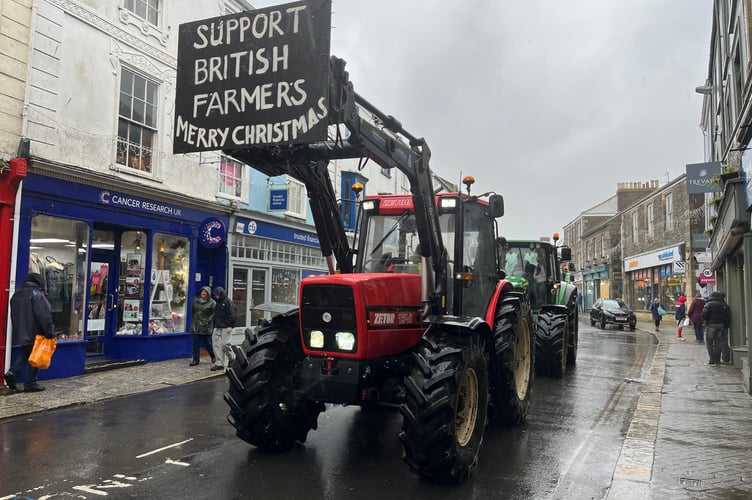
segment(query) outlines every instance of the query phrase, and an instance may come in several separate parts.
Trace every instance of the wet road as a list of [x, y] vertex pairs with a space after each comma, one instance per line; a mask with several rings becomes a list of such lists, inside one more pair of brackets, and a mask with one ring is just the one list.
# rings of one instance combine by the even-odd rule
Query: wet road
[[536, 377], [533, 400], [525, 426], [509, 429], [487, 428], [477, 473], [462, 485], [436, 485], [416, 479], [402, 462], [398, 434], [402, 420], [398, 413], [369, 412], [349, 407], [331, 407], [319, 417], [319, 429], [309, 434], [308, 442], [283, 455], [267, 455], [237, 439], [225, 418], [228, 412], [221, 396], [227, 385], [225, 379], [214, 379], [120, 399], [0, 421], [0, 441], [3, 445], [0, 457], [0, 498], [87, 498], [351, 498], [372, 499], [388, 497], [474, 499], [501, 498], [603, 498], [607, 491], [619, 452], [655, 347], [651, 335], [610, 330], [600, 331], [581, 323], [578, 364], [561, 379]]

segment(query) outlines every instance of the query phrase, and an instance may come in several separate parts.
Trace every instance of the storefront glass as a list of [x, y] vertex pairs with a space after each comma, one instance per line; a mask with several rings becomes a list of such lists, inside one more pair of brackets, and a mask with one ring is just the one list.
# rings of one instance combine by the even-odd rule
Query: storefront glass
[[295, 269], [279, 268], [273, 268], [272, 271], [271, 301], [289, 304], [296, 304], [299, 284], [300, 271]]
[[83, 340], [84, 287], [87, 280], [87, 247], [89, 239], [89, 226], [83, 222], [43, 215], [33, 216], [29, 252], [29, 272], [37, 272], [44, 278], [47, 297], [50, 303], [53, 322], [59, 340]]
[[652, 269], [642, 269], [628, 273], [629, 289], [629, 299], [631, 307], [636, 310], [649, 310], [653, 300], [652, 281]]
[[661, 297], [661, 302], [666, 309], [673, 309], [679, 296], [684, 293], [683, 279], [684, 275], [682, 274], [672, 274], [672, 266], [669, 265], [660, 267]]
[[149, 334], [155, 334], [185, 332], [187, 293], [190, 253], [190, 243], [187, 238], [163, 233], [154, 233], [152, 244], [152, 269], [150, 273], [151, 284]]
[[128, 231], [121, 234], [121, 242], [119, 288], [119, 311], [117, 335], [140, 335], [142, 331], [146, 244], [146, 236], [144, 232], [138, 231]]

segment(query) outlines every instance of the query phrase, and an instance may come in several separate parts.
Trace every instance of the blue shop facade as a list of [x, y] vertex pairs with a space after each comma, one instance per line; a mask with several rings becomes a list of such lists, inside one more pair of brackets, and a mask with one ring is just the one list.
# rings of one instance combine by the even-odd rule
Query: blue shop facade
[[[191, 356], [190, 305], [201, 286], [227, 286], [227, 238], [230, 208], [220, 204], [195, 200], [155, 189], [94, 181], [74, 182], [67, 178], [29, 173], [24, 182], [21, 200], [15, 285], [20, 287], [27, 272], [38, 272], [44, 276], [59, 344], [51, 368], [40, 372], [40, 380], [84, 374], [87, 367], [106, 362], [141, 360], [150, 362]], [[17, 354], [18, 346], [13, 346], [13, 357]]]

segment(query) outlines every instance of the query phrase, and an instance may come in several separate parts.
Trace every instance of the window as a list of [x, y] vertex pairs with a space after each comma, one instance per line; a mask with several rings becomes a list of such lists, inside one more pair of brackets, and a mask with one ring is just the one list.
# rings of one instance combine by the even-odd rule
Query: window
[[654, 233], [654, 228], [653, 224], [654, 220], [653, 211], [653, 204], [649, 204], [647, 208], [648, 209], [648, 213], [647, 228], [648, 235], [652, 237]]
[[605, 236], [601, 236], [601, 256], [604, 257], [606, 256], [605, 240]]
[[391, 178], [392, 174], [391, 171], [393, 170], [389, 168], [381, 168], [381, 174], [388, 178]]
[[117, 150], [117, 163], [143, 172], [152, 173], [152, 160], [153, 142], [156, 135], [157, 107], [157, 85], [141, 76], [123, 67], [121, 72]]
[[150, 289], [149, 334], [155, 334], [181, 332], [186, 332], [185, 320], [186, 316], [188, 277], [190, 248], [190, 243], [187, 238], [168, 234], [156, 233], [153, 235], [152, 252], [152, 270], [150, 276], [151, 285]]
[[218, 192], [225, 195], [237, 198], [242, 198], [242, 189], [245, 165], [222, 155], [220, 163], [219, 180]]
[[667, 194], [665, 199], [666, 213], [666, 230], [672, 230], [674, 225], [673, 216], [673, 198], [672, 194]]
[[639, 240], [639, 219], [638, 217], [639, 215], [636, 211], [632, 216], [632, 234], [633, 242], [638, 242]]
[[160, 10], [160, 0], [125, 0], [124, 7], [137, 16], [147, 21], [154, 26], [158, 26]]
[[307, 200], [305, 188], [303, 184], [289, 177], [287, 178], [288, 190], [288, 210], [285, 214], [295, 217], [302, 218], [306, 218], [306, 212]]
[[[59, 340], [81, 340], [83, 336], [82, 328], [83, 322], [82, 311], [85, 311], [85, 298], [84, 289], [86, 282], [87, 246], [89, 242], [89, 226], [83, 222], [43, 215], [35, 215], [32, 220], [32, 227], [29, 250], [29, 272], [39, 273], [45, 284], [46, 295], [50, 304], [52, 319]], [[16, 288], [21, 289], [24, 283], [18, 282]]]

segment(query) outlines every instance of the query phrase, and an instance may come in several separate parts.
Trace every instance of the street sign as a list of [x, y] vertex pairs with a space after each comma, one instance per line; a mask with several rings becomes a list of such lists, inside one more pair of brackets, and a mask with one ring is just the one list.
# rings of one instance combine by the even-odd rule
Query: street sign
[[673, 274], [685, 274], [686, 272], [686, 268], [685, 261], [675, 261], [677, 262], [673, 262]]

